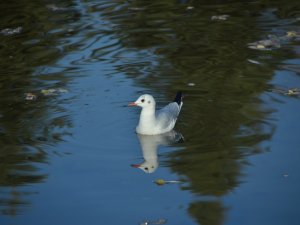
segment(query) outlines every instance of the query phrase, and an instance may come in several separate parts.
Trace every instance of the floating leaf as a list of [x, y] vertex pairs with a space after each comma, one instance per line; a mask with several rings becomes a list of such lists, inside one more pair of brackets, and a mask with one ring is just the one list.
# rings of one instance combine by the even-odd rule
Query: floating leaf
[[167, 180], [169, 181], [162, 179], [158, 179], [153, 182], [156, 183], [158, 185], [162, 185], [169, 184], [174, 183], [172, 184], [176, 183], [180, 183], [182, 181], [172, 180]]
[[286, 31], [286, 36], [290, 38], [299, 38], [300, 36], [300, 32], [292, 31], [288, 31], [287, 33]]
[[162, 179], [158, 179], [153, 182], [156, 183], [158, 185], [164, 185], [166, 183], [165, 180]]
[[55, 89], [43, 89], [45, 90], [41, 90], [41, 93], [46, 96], [53, 95], [55, 95], [55, 91], [56, 93]]
[[45, 96], [50, 96], [57, 95], [61, 93], [66, 93], [69, 91], [67, 90], [62, 88], [59, 88], [55, 89], [45, 89], [41, 90], [41, 93]]

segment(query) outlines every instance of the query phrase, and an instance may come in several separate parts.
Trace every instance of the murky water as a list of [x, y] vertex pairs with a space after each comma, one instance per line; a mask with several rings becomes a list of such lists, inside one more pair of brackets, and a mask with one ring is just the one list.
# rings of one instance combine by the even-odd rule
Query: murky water
[[[290, 32], [300, 32], [300, 5], [299, 1], [192, 1], [51, 1], [1, 2], [0, 41], [0, 224], [170, 224], [199, 224], [203, 225], [240, 224], [281, 224], [298, 225], [300, 199], [299, 150], [300, 145], [299, 98], [297, 93], [300, 83], [299, 37], [292, 37]], [[152, 94], [160, 107], [172, 100], [177, 90], [185, 92], [184, 105], [176, 127], [176, 133], [150, 137], [135, 135], [135, 128], [140, 110], [126, 107], [127, 103], [136, 99], [142, 93]], [[261, 46], [261, 42], [250, 48], [247, 44], [267, 39], [272, 41], [270, 46]], [[153, 182], [159, 179], [172, 182], [158, 185]]]

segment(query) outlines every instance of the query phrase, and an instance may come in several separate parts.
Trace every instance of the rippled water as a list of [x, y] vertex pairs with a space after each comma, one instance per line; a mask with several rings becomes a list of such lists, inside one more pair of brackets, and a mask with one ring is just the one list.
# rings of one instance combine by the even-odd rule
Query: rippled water
[[[164, 224], [199, 224], [203, 225], [240, 224], [298, 224], [300, 196], [298, 192], [300, 184], [299, 167], [299, 96], [288, 95], [290, 88], [300, 88], [299, 38], [283, 39], [279, 48], [263, 51], [248, 48], [247, 44], [266, 39], [272, 34], [279, 38], [286, 37], [288, 31], [300, 31], [300, 3], [292, 0], [288, 3], [277, 1], [83, 1], [53, 1], [1, 2], [0, 45], [0, 224]], [[146, 137], [136, 135], [135, 130], [140, 110], [126, 107], [127, 103], [136, 99], [142, 93], [152, 94], [160, 107], [172, 100], [177, 90], [181, 90], [185, 93], [183, 109], [176, 126], [177, 133], [168, 136]], [[152, 182], [158, 179], [175, 182], [159, 186]], [[52, 89], [63, 90], [55, 95], [44, 95]], [[221, 15], [229, 15], [224, 21], [210, 18]], [[28, 94], [35, 96], [33, 100], [25, 99]]]

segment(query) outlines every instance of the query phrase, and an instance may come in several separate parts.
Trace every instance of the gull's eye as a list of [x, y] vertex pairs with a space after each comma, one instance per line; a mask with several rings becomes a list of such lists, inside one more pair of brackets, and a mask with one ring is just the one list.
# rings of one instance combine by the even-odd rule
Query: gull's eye
[[152, 103], [150, 102], [152, 101], [148, 101], [148, 104]]
[[143, 103], [145, 100], [146, 99], [142, 99], [141, 102]]

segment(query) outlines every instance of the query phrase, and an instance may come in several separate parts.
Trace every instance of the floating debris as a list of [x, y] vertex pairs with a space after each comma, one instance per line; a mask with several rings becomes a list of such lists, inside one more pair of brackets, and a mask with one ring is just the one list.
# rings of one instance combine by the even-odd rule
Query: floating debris
[[260, 65], [261, 63], [255, 60], [249, 59], [246, 60], [249, 62], [255, 64]]
[[299, 97], [300, 95], [300, 89], [298, 88], [280, 89], [282, 88], [275, 88], [271, 89], [271, 91], [277, 93], [288, 96], [295, 97]]
[[59, 88], [55, 89], [45, 89], [41, 90], [41, 93], [45, 96], [51, 96], [58, 95], [62, 93], [66, 93], [69, 91], [67, 90], [62, 88]]
[[14, 28], [6, 28], [0, 31], [0, 35], [1, 34], [5, 36], [9, 36], [21, 33], [23, 29], [22, 27], [18, 27]]
[[51, 11], [56, 12], [66, 11], [69, 9], [65, 7], [60, 7], [54, 4], [49, 4], [45, 6], [47, 7], [46, 8]]
[[131, 7], [127, 9], [130, 9], [128, 10], [137, 11], [142, 11], [146, 9], [143, 7]]
[[158, 179], [153, 182], [156, 183], [158, 185], [164, 185], [166, 183], [165, 180], [162, 179]]
[[248, 44], [248, 48], [252, 49], [261, 50], [271, 50], [280, 48], [282, 44], [285, 44], [290, 41], [294, 39], [299, 39], [300, 37], [300, 32], [294, 31], [287, 31], [285, 35], [281, 36], [273, 35], [274, 34], [268, 35], [268, 38], [266, 39], [251, 43]]
[[68, 28], [70, 29], [67, 29], [68, 34], [69, 33], [72, 33], [76, 30], [72, 28]]
[[271, 50], [276, 49], [281, 47], [281, 45], [278, 39], [272, 38], [274, 39], [269, 39], [261, 40], [256, 42], [250, 43], [248, 44], [248, 48], [258, 50]]
[[195, 86], [196, 84], [192, 82], [191, 82], [186, 85], [190, 86]]
[[167, 223], [167, 219], [157, 219], [159, 220], [153, 221], [146, 220], [139, 224], [142, 225], [149, 225], [151, 224], [155, 225], [159, 225], [166, 224]]
[[31, 93], [25, 93], [25, 100], [32, 101], [37, 99], [37, 96], [35, 94]]
[[158, 179], [154, 181], [153, 182], [158, 185], [172, 184], [181, 183], [181, 181], [172, 180], [168, 181], [162, 179]]
[[284, 178], [288, 178], [289, 176], [289, 174], [288, 173], [284, 173], [283, 176]]
[[289, 89], [285, 94], [289, 96], [299, 96], [300, 92], [300, 89], [298, 88], [292, 88], [294, 89]]
[[211, 17], [211, 20], [216, 21], [223, 21], [227, 20], [230, 16], [230, 15], [223, 14], [225, 15], [215, 15]]
[[194, 8], [194, 6], [187, 6], [186, 10], [193, 10]]
[[[44, 96], [56, 96], [63, 93], [68, 93], [68, 90], [62, 88], [58, 88], [54, 89], [55, 88], [51, 89], [44, 89], [39, 92]], [[32, 101], [37, 99], [39, 95], [40, 94], [36, 94], [29, 92], [27, 93], [25, 93], [25, 100]]]
[[293, 38], [300, 38], [300, 31], [296, 32], [298, 31], [287, 31], [286, 33], [286, 37]]

